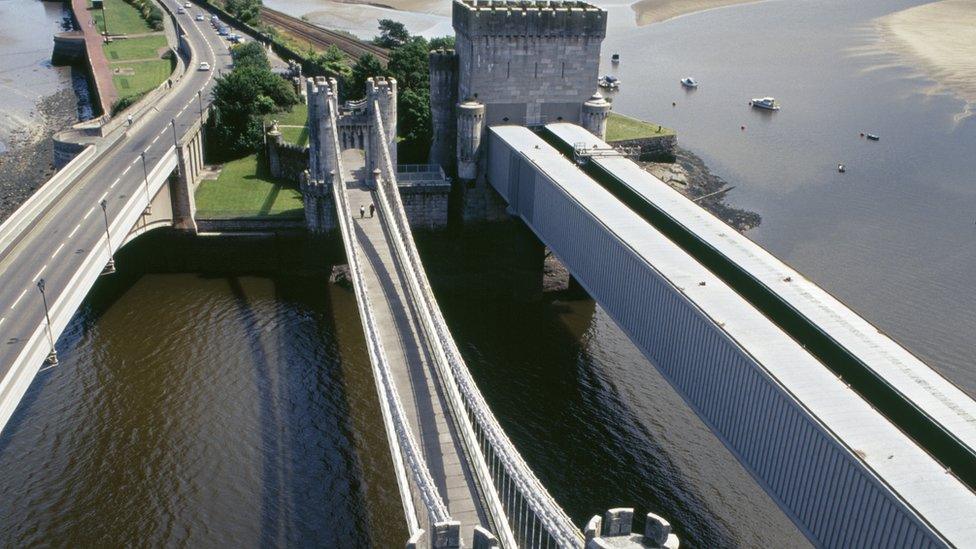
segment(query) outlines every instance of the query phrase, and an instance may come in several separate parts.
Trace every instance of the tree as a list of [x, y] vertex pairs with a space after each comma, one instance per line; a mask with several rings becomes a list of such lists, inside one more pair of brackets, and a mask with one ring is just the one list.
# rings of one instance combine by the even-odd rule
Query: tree
[[378, 58], [368, 52], [360, 57], [351, 69], [351, 73], [348, 79], [347, 91], [350, 98], [360, 98], [364, 96], [367, 79], [375, 76], [384, 74], [386, 72]]
[[400, 162], [411, 163], [426, 163], [432, 138], [429, 90], [422, 88], [420, 89], [410, 89], [400, 92], [398, 104], [398, 132], [401, 138], [397, 148]]
[[381, 19], [379, 22], [380, 36], [374, 39], [374, 44], [387, 48], [396, 48], [409, 41], [411, 37], [404, 24], [394, 20], [388, 19]]
[[350, 69], [346, 55], [334, 44], [328, 47], [324, 52], [318, 53], [310, 49], [306, 56], [307, 62], [312, 66], [307, 68], [306, 72], [313, 76], [325, 76], [334, 77], [340, 80], [345, 80], [350, 75]]
[[224, 76], [217, 78], [213, 94], [214, 99], [213, 103], [214, 113], [212, 130], [217, 151], [229, 158], [250, 153], [257, 149], [263, 140], [261, 116], [290, 107], [299, 101], [290, 84], [266, 68], [253, 65], [245, 65], [236, 67]]
[[448, 36], [438, 37], [432, 38], [429, 42], [429, 50], [450, 49], [455, 49], [455, 36], [450, 35]]
[[249, 24], [254, 24], [258, 23], [262, 1], [260, 0], [227, 0], [225, 6], [226, 10], [232, 15]]
[[387, 70], [397, 80], [401, 90], [412, 89], [429, 88], [429, 47], [427, 41], [422, 37], [413, 37], [403, 45], [394, 49], [390, 55]]
[[251, 41], [244, 44], [239, 44], [232, 47], [231, 52], [235, 68], [241, 68], [250, 66], [266, 70], [270, 70], [270, 63], [263, 46], [258, 41]]

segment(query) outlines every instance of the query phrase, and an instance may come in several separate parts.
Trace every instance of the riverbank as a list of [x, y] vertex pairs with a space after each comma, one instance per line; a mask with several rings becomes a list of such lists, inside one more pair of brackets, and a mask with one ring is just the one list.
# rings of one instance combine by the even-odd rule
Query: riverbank
[[963, 117], [973, 114], [973, 106], [976, 102], [976, 33], [976, 0], [944, 0], [896, 12], [877, 19], [876, 23], [880, 36], [880, 48], [895, 55], [939, 84], [937, 93], [947, 90], [968, 103]]
[[688, 14], [734, 5], [757, 2], [763, 0], [639, 0], [630, 6], [635, 13], [637, 25], [642, 26], [671, 19]]

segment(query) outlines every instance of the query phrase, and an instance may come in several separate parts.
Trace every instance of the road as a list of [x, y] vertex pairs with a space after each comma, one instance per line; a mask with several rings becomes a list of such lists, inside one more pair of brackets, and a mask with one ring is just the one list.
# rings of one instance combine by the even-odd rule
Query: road
[[[136, 193], [146, 193], [141, 155], [144, 151], [149, 172], [174, 143], [174, 131], [181, 136], [200, 115], [201, 107], [206, 107], [217, 70], [229, 70], [231, 61], [227, 47], [207, 21], [197, 22], [192, 17], [201, 10], [195, 7], [176, 17], [187, 33], [185, 37], [193, 54], [186, 76], [153, 108], [148, 110], [109, 151], [104, 144], [99, 146], [96, 161], [73, 183], [59, 202], [42, 216], [18, 243], [0, 257], [0, 379], [5, 378], [11, 371], [28, 338], [44, 321], [44, 309], [37, 281], [43, 277], [49, 305], [57, 301], [75, 273], [90, 254], [104, 253], [106, 246], [105, 220], [99, 204], [104, 198], [109, 222], [118, 215], [125, 201]], [[198, 71], [197, 66], [205, 60], [213, 67], [214, 71]], [[172, 0], [160, 0], [175, 12], [178, 4]], [[0, 402], [8, 395], [0, 394]]]

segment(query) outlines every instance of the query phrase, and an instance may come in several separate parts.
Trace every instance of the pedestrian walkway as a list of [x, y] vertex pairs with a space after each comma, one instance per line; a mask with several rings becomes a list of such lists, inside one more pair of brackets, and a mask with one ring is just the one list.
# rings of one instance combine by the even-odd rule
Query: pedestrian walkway
[[[428, 466], [430, 474], [453, 520], [459, 521], [465, 546], [472, 547], [472, 533], [475, 526], [488, 524], [472, 473], [465, 457], [460, 435], [453, 421], [435, 371], [431, 352], [422, 332], [422, 324], [410, 302], [405, 279], [394, 256], [393, 244], [379, 207], [373, 217], [369, 217], [370, 204], [380, 204], [365, 180], [365, 161], [363, 150], [349, 149], [341, 153], [349, 209], [354, 215], [354, 242], [358, 249], [367, 293], [390, 368], [408, 420]], [[359, 218], [360, 206], [366, 210], [366, 217]], [[418, 500], [414, 503], [420, 508], [423, 504]]]

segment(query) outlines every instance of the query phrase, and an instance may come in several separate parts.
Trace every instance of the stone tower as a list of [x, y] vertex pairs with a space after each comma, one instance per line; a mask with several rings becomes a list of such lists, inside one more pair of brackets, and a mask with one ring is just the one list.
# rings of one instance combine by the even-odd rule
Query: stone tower
[[430, 52], [429, 63], [431, 119], [432, 125], [432, 140], [429, 158], [429, 163], [441, 165], [446, 171], [451, 172], [455, 162], [455, 149], [456, 129], [455, 106], [458, 102], [457, 89], [457, 57], [454, 50], [436, 50]]
[[456, 145], [457, 157], [457, 174], [460, 179], [466, 181], [476, 180], [478, 173], [478, 164], [481, 151], [481, 143], [484, 131], [485, 105], [470, 98], [458, 105], [457, 122], [457, 141]]
[[[385, 143], [388, 148], [393, 170], [397, 168], [397, 81], [392, 78], [376, 77], [367, 79], [367, 86], [366, 95], [369, 118], [371, 144], [366, 148], [367, 154], [367, 165], [371, 171], [380, 167], [381, 158], [376, 147], [370, 146], [374, 143]], [[385, 134], [381, 134], [379, 128], [373, 123], [374, 117], [373, 108], [378, 108]]]
[[601, 45], [606, 34], [607, 12], [595, 6], [579, 1], [527, 1], [455, 0], [453, 7], [453, 26], [455, 30], [458, 61], [458, 98], [475, 99], [485, 105], [485, 121], [487, 126], [502, 124], [533, 125], [562, 121], [579, 122], [582, 104], [591, 96], [597, 85]]
[[582, 127], [602, 140], [606, 134], [607, 121], [611, 108], [611, 106], [598, 91], [591, 98], [584, 103], [582, 108], [581, 123]]
[[311, 180], [324, 180], [326, 175], [339, 169], [335, 161], [337, 151], [335, 141], [332, 137], [332, 133], [338, 129], [333, 127], [338, 119], [338, 97], [336, 80], [323, 77], [316, 77], [307, 79], [308, 122], [309, 142], [309, 171]]

